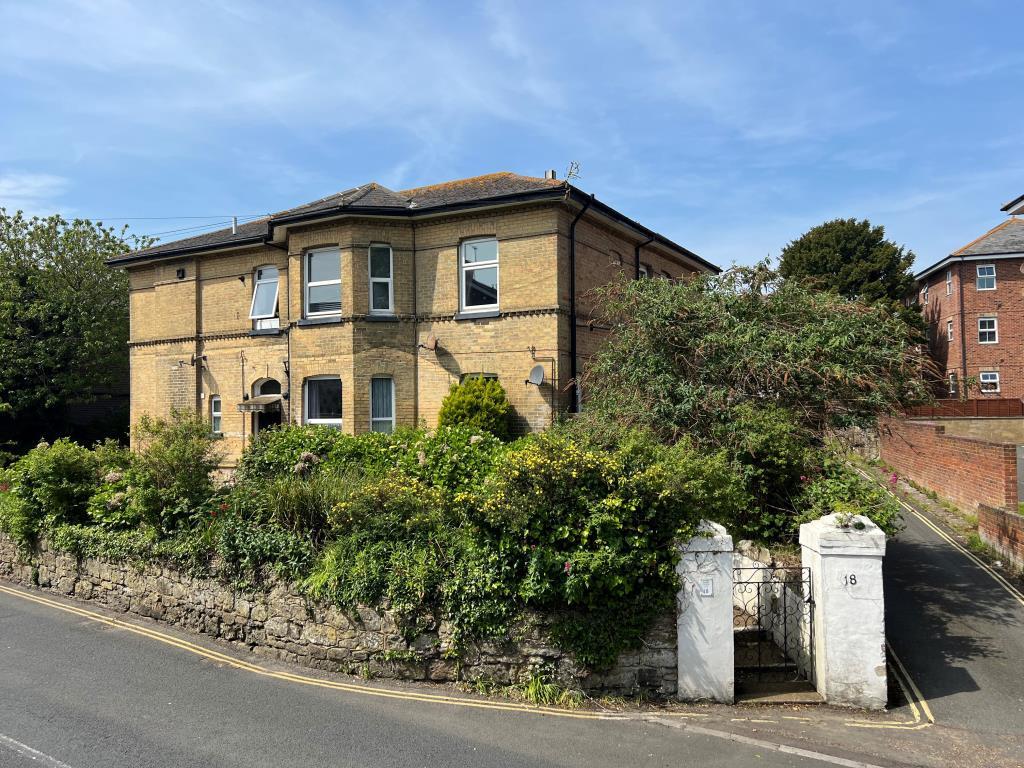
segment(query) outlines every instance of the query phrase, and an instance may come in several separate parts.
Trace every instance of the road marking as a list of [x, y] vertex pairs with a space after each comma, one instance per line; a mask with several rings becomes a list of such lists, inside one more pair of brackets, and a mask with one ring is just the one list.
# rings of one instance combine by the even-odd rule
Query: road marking
[[[389, 690], [365, 685], [326, 680], [290, 673], [273, 671], [235, 658], [211, 649], [141, 626], [4, 585], [0, 585], [0, 593], [69, 613], [86, 619], [130, 632], [234, 668], [261, 676], [301, 684], [385, 698], [410, 700], [472, 708], [499, 710], [566, 718], [600, 720], [640, 720], [647, 721], [662, 720], [675, 721], [710, 717], [708, 713], [688, 712], [663, 713], [657, 718], [638, 713], [608, 712], [582, 712], [552, 707], [539, 707], [511, 702], [479, 701], [456, 696]], [[855, 727], [906, 727], [912, 723], [881, 724], [863, 721]], [[794, 718], [787, 719], [800, 719], [812, 722], [810, 718]]]
[[1020, 604], [1024, 607], [1024, 594], [1007, 580], [997, 571], [967, 549], [920, 512], [890, 489], [880, 483], [859, 467], [854, 467], [859, 473], [882, 488], [890, 495], [905, 509], [951, 546], [962, 554], [991, 577]]
[[929, 724], [934, 724], [935, 720], [934, 716], [927, 701], [892, 647], [888, 640], [886, 640], [886, 647], [891, 657], [903, 678], [909, 686]]
[[68, 764], [18, 741], [10, 737], [0, 733], [0, 745], [24, 756], [40, 764], [49, 768], [72, 768]]
[[705, 735], [727, 740], [746, 745], [781, 753], [794, 755], [847, 768], [883, 768], [877, 765], [810, 750], [804, 749], [744, 735], [671, 720], [659, 717], [651, 717], [649, 721], [701, 735]]

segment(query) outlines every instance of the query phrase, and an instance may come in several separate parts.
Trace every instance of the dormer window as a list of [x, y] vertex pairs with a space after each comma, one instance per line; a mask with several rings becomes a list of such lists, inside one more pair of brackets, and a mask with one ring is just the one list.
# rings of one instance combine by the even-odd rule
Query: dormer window
[[255, 272], [254, 286], [249, 318], [253, 321], [253, 328], [257, 330], [275, 329], [279, 327], [278, 295], [279, 281], [279, 272], [277, 268], [272, 266], [259, 267]]

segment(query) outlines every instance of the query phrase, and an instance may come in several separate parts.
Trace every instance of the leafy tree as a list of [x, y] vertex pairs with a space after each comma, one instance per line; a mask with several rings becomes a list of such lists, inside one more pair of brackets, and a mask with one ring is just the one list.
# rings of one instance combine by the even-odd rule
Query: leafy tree
[[879, 415], [902, 412], [904, 406], [929, 399], [922, 371], [927, 362], [918, 354], [913, 332], [900, 316], [883, 307], [812, 289], [805, 282], [783, 279], [764, 264], [674, 284], [666, 281], [632, 281], [603, 288], [604, 322], [616, 330], [585, 374], [589, 405], [579, 421], [579, 428], [613, 435], [623, 427], [648, 429], [669, 444], [688, 436], [703, 450], [729, 452], [756, 503], [753, 513], [736, 522], [745, 533], [765, 540], [791, 535], [797, 514], [794, 502], [806, 481], [820, 471], [826, 436], [847, 426], [871, 426]]
[[859, 298], [869, 303], [881, 302], [904, 313], [904, 299], [914, 294], [915, 284], [911, 269], [915, 254], [885, 238], [884, 226], [874, 226], [867, 220], [851, 219], [834, 219], [814, 227], [784, 247], [781, 254], [779, 270], [783, 277], [793, 279], [808, 279], [817, 287], [833, 291], [849, 299]]
[[24, 425], [27, 419], [38, 421], [42, 410], [59, 408], [70, 401], [89, 399], [96, 389], [127, 379], [128, 295], [126, 274], [106, 267], [105, 260], [153, 243], [149, 238], [128, 236], [125, 229], [117, 230], [86, 220], [67, 221], [59, 215], [28, 219], [20, 212], [10, 214], [0, 207], [0, 410], [3, 420]]
[[853, 425], [870, 425], [879, 414], [900, 412], [904, 406], [929, 399], [920, 374], [925, 362], [917, 352], [911, 328], [900, 318], [877, 306], [818, 291], [798, 281], [782, 279], [764, 263], [755, 267], [740, 267], [718, 276], [702, 276], [686, 282], [642, 281], [612, 284], [602, 291], [607, 324], [617, 330], [588, 370], [589, 410], [602, 412], [631, 426], [647, 426], [670, 441], [694, 433], [717, 446], [736, 444], [735, 421], [750, 421], [749, 407], [786, 409], [797, 428], [821, 436], [833, 429]]

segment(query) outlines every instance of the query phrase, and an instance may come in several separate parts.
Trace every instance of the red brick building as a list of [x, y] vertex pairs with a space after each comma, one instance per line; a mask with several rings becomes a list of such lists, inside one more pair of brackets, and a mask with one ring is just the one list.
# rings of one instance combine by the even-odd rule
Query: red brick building
[[969, 397], [1024, 398], [1024, 218], [1016, 217], [1024, 212], [1024, 194], [1001, 208], [1011, 217], [988, 232], [917, 274], [920, 305], [928, 326], [930, 352], [945, 375], [947, 394], [959, 397], [966, 383]]

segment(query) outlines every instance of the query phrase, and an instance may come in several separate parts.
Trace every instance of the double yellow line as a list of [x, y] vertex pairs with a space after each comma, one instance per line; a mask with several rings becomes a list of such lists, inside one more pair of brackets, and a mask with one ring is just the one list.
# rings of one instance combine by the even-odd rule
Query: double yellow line
[[[1001, 574], [968, 549], [964, 547], [946, 532], [895, 493], [890, 488], [884, 488], [903, 508], [926, 526], [944, 541], [963, 555], [987, 574], [1020, 604], [1024, 607], [1024, 593], [1010, 582]], [[858, 467], [857, 471], [869, 480], [883, 486], [874, 478]]]
[[456, 696], [392, 690], [365, 685], [320, 679], [309, 676], [271, 670], [161, 632], [37, 595], [0, 585], [1, 593], [59, 610], [102, 624], [132, 633], [188, 652], [197, 656], [260, 676], [300, 684], [389, 699], [398, 699], [481, 709], [509, 711], [586, 720], [633, 719], [629, 713], [578, 711], [554, 707], [539, 707], [513, 702], [482, 701]]

